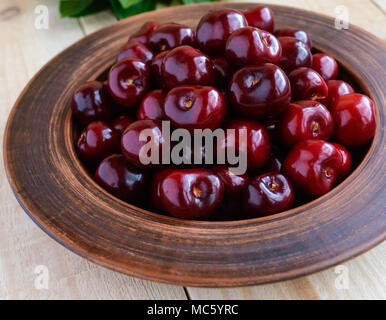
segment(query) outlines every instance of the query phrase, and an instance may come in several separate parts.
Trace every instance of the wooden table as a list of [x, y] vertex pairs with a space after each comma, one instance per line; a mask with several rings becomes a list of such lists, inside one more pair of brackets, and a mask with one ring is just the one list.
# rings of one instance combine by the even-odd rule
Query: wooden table
[[[2, 159], [0, 169], [0, 299], [386, 299], [386, 247], [385, 243], [337, 268], [332, 268], [316, 274], [294, 280], [271, 284], [244, 288], [222, 289], [187, 288], [165, 285], [133, 278], [102, 268], [83, 259], [62, 247], [39, 229], [23, 211], [14, 197], [7, 181]], [[2, 0], [0, 6], [0, 131], [2, 136], [10, 110], [19, 94], [28, 81], [46, 61], [62, 50], [86, 35], [102, 27], [115, 21], [111, 13], [106, 12], [80, 19], [60, 19], [57, 8], [58, 0]], [[334, 16], [336, 6], [344, 5], [349, 9], [350, 21], [386, 40], [386, 0], [295, 0], [291, 1], [279, 0], [265, 0], [264, 3], [283, 4], [311, 10]], [[49, 10], [49, 29], [36, 29], [35, 23], [40, 11], [38, 5], [46, 5]], [[39, 285], [42, 274], [37, 266], [44, 266], [48, 272], [48, 290]], [[348, 280], [348, 288], [339, 281], [343, 277]]]

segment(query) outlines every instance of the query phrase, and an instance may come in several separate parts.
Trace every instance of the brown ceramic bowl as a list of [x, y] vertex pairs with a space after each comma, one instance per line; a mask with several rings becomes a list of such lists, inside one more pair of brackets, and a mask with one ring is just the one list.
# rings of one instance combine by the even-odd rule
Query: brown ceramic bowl
[[248, 9], [257, 5], [244, 3], [206, 3], [194, 5], [174, 7], [143, 14], [115, 23], [83, 39], [61, 53], [40, 70], [21, 94], [10, 115], [4, 138], [4, 153], [6, 168], [10, 183], [18, 200], [30, 217], [48, 234], [70, 250], [98, 264], [126, 274], [151, 280], [187, 286], [226, 287], [258, 284], [298, 277], [338, 264], [371, 248], [385, 239], [386, 229], [385, 202], [386, 145], [385, 126], [386, 115], [385, 96], [386, 70], [385, 42], [351, 24], [349, 30], [335, 30], [333, 19], [319, 14], [281, 6], [271, 6], [275, 15], [277, 27], [289, 26], [306, 30], [312, 37], [316, 49], [329, 53], [337, 59], [352, 82], [373, 99], [376, 106], [377, 129], [375, 137], [361, 163], [345, 181], [323, 197], [301, 206], [274, 216], [243, 221], [221, 222], [186, 221], [152, 213], [116, 199], [97, 185], [78, 159], [74, 149], [74, 132], [69, 105], [72, 94], [77, 87], [88, 80], [100, 77], [113, 63], [117, 52], [131, 34], [145, 21], [154, 20], [161, 22], [173, 21], [195, 26], [201, 16], [211, 9], [230, 8]]

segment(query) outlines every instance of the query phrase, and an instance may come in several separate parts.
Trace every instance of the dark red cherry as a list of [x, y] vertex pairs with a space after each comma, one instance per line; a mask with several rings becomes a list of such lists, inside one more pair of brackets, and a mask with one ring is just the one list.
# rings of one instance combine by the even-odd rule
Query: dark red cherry
[[196, 86], [180, 86], [169, 91], [166, 97], [164, 108], [166, 118], [170, 120], [173, 127], [178, 128], [184, 128], [193, 131], [193, 129], [204, 129], [208, 128], [213, 130], [219, 127], [225, 117], [226, 109], [225, 101], [220, 92], [216, 89], [212, 87]]
[[248, 215], [252, 217], [259, 217], [266, 216], [282, 212], [291, 208], [294, 201], [294, 193], [290, 182], [282, 174], [270, 172], [257, 176], [256, 178], [250, 179], [244, 193], [243, 206]]
[[224, 187], [217, 175], [211, 171], [206, 169], [183, 169], [181, 170], [173, 170], [168, 174], [166, 174], [160, 186], [160, 195], [162, 206], [168, 213], [176, 217], [184, 219], [207, 219], [220, 205], [224, 196]]
[[332, 136], [334, 129], [334, 121], [332, 115], [326, 107], [317, 101], [305, 100], [291, 103], [279, 122], [278, 130], [282, 140], [287, 146], [291, 146], [301, 141], [311, 139], [327, 140]]
[[284, 159], [283, 158], [279, 153], [278, 151], [274, 150], [273, 151], [273, 146], [271, 146], [271, 152], [267, 161], [263, 168], [259, 171], [262, 173], [272, 172], [276, 173], [280, 173], [282, 169]]
[[353, 93], [355, 92], [351, 85], [344, 81], [338, 80], [329, 80], [328, 82], [327, 80], [328, 93], [328, 97], [325, 99], [318, 100], [322, 103], [328, 108], [331, 109], [334, 107], [336, 102], [339, 97], [344, 95]]
[[143, 44], [146, 45], [148, 45], [150, 36], [153, 31], [159, 26], [159, 23], [155, 22], [147, 22], [142, 25], [142, 26], [138, 31], [129, 37], [129, 41], [131, 40], [138, 41]]
[[159, 213], [164, 213], [164, 209], [162, 205], [161, 198], [161, 185], [165, 177], [173, 171], [174, 169], [169, 168], [165, 168], [155, 172], [150, 184], [149, 189], [149, 197], [150, 203], [153, 209]]
[[240, 204], [242, 200], [242, 195], [249, 178], [246, 174], [239, 175], [234, 173], [230, 167], [224, 166], [217, 166], [212, 169], [217, 175], [220, 179], [224, 186], [225, 192], [224, 198], [221, 205], [215, 213], [210, 217], [214, 220], [226, 221], [235, 220], [239, 220], [245, 218], [244, 214], [240, 208]]
[[164, 102], [166, 95], [165, 91], [159, 89], [150, 92], [144, 97], [138, 110], [137, 111], [137, 119], [140, 120], [148, 119], [153, 120], [161, 121], [165, 119], [164, 108]]
[[323, 99], [327, 98], [328, 94], [328, 88], [326, 83], [320, 75], [314, 69], [304, 67], [296, 69], [290, 73], [288, 77], [290, 81], [291, 85], [292, 93], [292, 101], [301, 100], [316, 100]]
[[332, 109], [332, 114], [335, 121], [335, 138], [338, 143], [348, 147], [355, 147], [363, 145], [373, 138], [375, 134], [376, 125], [374, 105], [372, 100], [363, 94], [353, 94], [349, 94], [339, 97], [335, 105]]
[[128, 126], [122, 135], [121, 142], [121, 147], [123, 155], [127, 158], [130, 163], [139, 167], [156, 167], [161, 163], [162, 145], [163, 140], [161, 127], [159, 123], [152, 120], [139, 120], [134, 122]]
[[225, 54], [228, 61], [233, 65], [239, 67], [253, 65], [259, 65], [263, 63], [269, 63], [278, 64], [280, 60], [282, 51], [280, 43], [273, 35], [268, 32], [252, 27], [244, 27], [233, 32], [229, 37], [226, 43]]
[[95, 179], [99, 185], [100, 185], [106, 190], [117, 197], [125, 201], [129, 201], [135, 203], [140, 203], [144, 198], [146, 187], [148, 176], [147, 178], [147, 173], [140, 169], [131, 165], [123, 155], [114, 154], [108, 157], [101, 162], [98, 167], [95, 174]]
[[111, 125], [121, 136], [124, 131], [131, 123], [135, 121], [134, 118], [128, 115], [122, 115], [115, 118], [111, 123]]
[[330, 191], [337, 180], [339, 173], [342, 160], [340, 153], [332, 144], [321, 140], [305, 140], [295, 145], [288, 154], [284, 162], [283, 171], [297, 189], [301, 190], [305, 194], [311, 196], [320, 196]]
[[119, 62], [112, 67], [109, 73], [108, 82], [108, 88], [112, 97], [117, 103], [126, 107], [134, 108], [139, 104], [143, 97], [149, 89], [149, 69], [146, 63], [136, 58], [128, 58]]
[[212, 58], [213, 65], [216, 76], [216, 84], [218, 88], [227, 88], [229, 82], [234, 72], [233, 68], [228, 62], [224, 56], [217, 56]]
[[162, 68], [161, 70], [163, 60], [165, 56], [169, 53], [169, 50], [167, 50], [162, 52], [157, 55], [151, 60], [149, 64], [151, 79], [152, 84], [157, 88], [164, 88], [165, 86], [162, 75]]
[[[270, 154], [270, 143], [268, 134], [263, 125], [256, 121], [250, 120], [233, 120], [225, 127], [227, 128], [225, 139], [221, 140], [220, 145], [220, 150], [223, 154], [227, 154], [229, 152], [236, 152], [239, 156], [243, 154], [247, 159], [247, 171], [255, 171], [264, 166], [268, 159]], [[234, 129], [232, 134], [229, 129]], [[241, 130], [245, 131], [246, 135], [245, 136]]]
[[105, 86], [101, 82], [97, 81], [90, 81], [83, 85], [74, 93], [71, 104], [72, 112], [77, 121], [85, 126], [94, 121], [107, 121], [111, 118], [112, 114], [112, 106], [110, 102], [109, 94]]
[[282, 49], [282, 55], [279, 63], [279, 67], [281, 68], [288, 74], [295, 69], [302, 67], [311, 67], [312, 63], [312, 54], [310, 50], [307, 45], [303, 42], [299, 40], [292, 37], [279, 37], [278, 39], [281, 45]]
[[187, 26], [175, 23], [166, 23], [158, 26], [158, 28], [154, 30], [150, 36], [149, 40], [149, 44], [152, 49], [158, 52], [169, 50], [182, 45], [190, 45], [190, 46], [195, 44], [195, 34], [193, 30]]
[[334, 143], [332, 143], [339, 152], [341, 156], [341, 163], [339, 171], [337, 180], [340, 181], [344, 180], [349, 174], [351, 170], [352, 164], [351, 156], [349, 152], [346, 148], [341, 145]]
[[231, 33], [241, 28], [248, 26], [247, 21], [244, 16], [240, 11], [232, 9], [222, 9], [220, 10], [212, 11], [202, 17], [197, 27], [197, 43], [199, 48], [204, 52], [210, 55], [220, 54], [224, 52], [226, 42]]
[[280, 139], [278, 132], [278, 122], [276, 118], [269, 118], [262, 122], [269, 136], [271, 143], [278, 145], [280, 145], [281, 142]]
[[321, 54], [315, 54], [313, 55], [312, 64], [312, 69], [313, 69], [319, 73], [325, 81], [332, 80], [336, 79], [338, 75], [338, 64], [334, 58], [326, 54], [323, 54], [319, 53]]
[[290, 83], [285, 73], [278, 67], [272, 64], [265, 64], [258, 66], [245, 67], [234, 74], [229, 86], [229, 98], [234, 108], [240, 113], [245, 116], [260, 117], [268, 117], [277, 115], [286, 109], [291, 99], [291, 90]]
[[181, 46], [171, 50], [164, 58], [161, 69], [162, 69], [162, 77], [165, 84], [169, 89], [182, 85], [213, 85], [215, 82], [215, 74], [212, 61], [208, 56], [197, 49], [189, 46]]
[[154, 55], [152, 51], [149, 49], [143, 44], [137, 41], [128, 41], [122, 48], [119, 53], [117, 58], [117, 62], [118, 62], [127, 58], [136, 58], [141, 60], [146, 63], [153, 59]]
[[274, 33], [275, 36], [280, 37], [290, 37], [295, 38], [305, 43], [310, 50], [312, 49], [312, 42], [311, 38], [305, 31], [296, 29], [288, 28], [284, 28], [282, 29], [276, 30]]
[[109, 124], [101, 121], [97, 121], [91, 123], [84, 129], [79, 138], [77, 142], [77, 151], [79, 155], [83, 160], [91, 162], [95, 162], [100, 161], [110, 155], [115, 153], [119, 153], [120, 150], [119, 145], [119, 133], [112, 128]]
[[269, 7], [263, 6], [258, 6], [253, 9], [248, 11], [243, 11], [243, 13], [246, 19], [247, 19], [248, 25], [254, 27], [273, 33], [274, 29], [274, 18], [273, 13]]

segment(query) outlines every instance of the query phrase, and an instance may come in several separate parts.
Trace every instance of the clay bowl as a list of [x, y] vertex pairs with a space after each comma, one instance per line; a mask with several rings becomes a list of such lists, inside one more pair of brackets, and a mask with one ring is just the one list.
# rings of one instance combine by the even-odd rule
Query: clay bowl
[[99, 78], [113, 63], [117, 52], [131, 34], [143, 23], [150, 20], [161, 22], [173, 21], [195, 26], [201, 16], [211, 9], [230, 8], [248, 9], [257, 5], [244, 3], [205, 3], [196, 5], [175, 7], [142, 14], [113, 24], [83, 39], [61, 53], [40, 70], [21, 94], [10, 115], [4, 138], [4, 153], [6, 168], [10, 183], [19, 202], [31, 218], [50, 236], [72, 251], [98, 264], [129, 275], [155, 281], [187, 286], [226, 287], [251, 285], [288, 279], [312, 273], [342, 262], [373, 247], [385, 239], [386, 229], [385, 207], [386, 141], [385, 130], [386, 110], [384, 85], [386, 81], [386, 43], [353, 25], [347, 30], [335, 30], [333, 19], [319, 14], [281, 6], [272, 6], [278, 27], [290, 26], [306, 30], [311, 34], [316, 49], [334, 55], [352, 82], [373, 99], [376, 106], [377, 128], [376, 136], [355, 171], [342, 183], [323, 197], [283, 213], [269, 217], [242, 221], [220, 222], [186, 221], [156, 214], [121, 201], [99, 187], [78, 159], [73, 146], [74, 131], [69, 104], [72, 94], [77, 87], [88, 80]]

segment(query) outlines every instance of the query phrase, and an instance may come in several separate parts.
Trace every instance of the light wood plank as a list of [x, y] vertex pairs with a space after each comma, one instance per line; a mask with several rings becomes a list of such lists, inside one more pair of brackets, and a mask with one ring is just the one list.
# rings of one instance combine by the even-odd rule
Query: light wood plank
[[372, 0], [373, 3], [377, 6], [385, 13], [386, 13], [386, 0]]
[[[183, 288], [164, 285], [125, 276], [90, 263], [64, 248], [41, 231], [24, 212], [14, 197], [6, 179], [3, 161], [1, 159], [0, 170], [0, 216], [2, 220], [0, 227], [0, 299], [187, 299]], [[85, 35], [77, 19], [59, 19], [57, 1], [43, 0], [2, 0], [0, 4], [0, 40], [2, 44], [0, 48], [0, 102], [0, 122], [1, 142], [7, 118], [12, 106], [26, 83], [47, 60]], [[36, 30], [34, 26], [35, 15], [34, 10], [37, 5], [47, 5], [49, 12], [49, 30]], [[37, 265], [45, 265], [49, 272], [49, 290], [37, 290], [33, 284], [37, 276], [34, 272]], [[93, 31], [90, 23], [86, 29], [88, 33]], [[0, 148], [0, 157], [3, 159], [3, 147]], [[98, 16], [99, 21], [106, 21]]]

